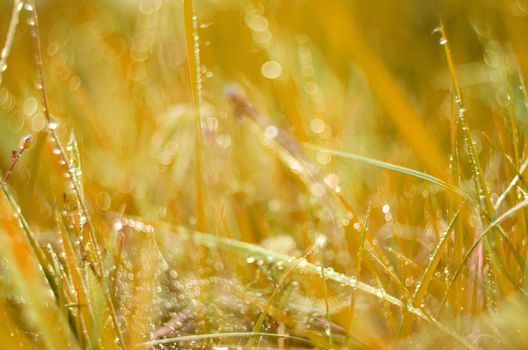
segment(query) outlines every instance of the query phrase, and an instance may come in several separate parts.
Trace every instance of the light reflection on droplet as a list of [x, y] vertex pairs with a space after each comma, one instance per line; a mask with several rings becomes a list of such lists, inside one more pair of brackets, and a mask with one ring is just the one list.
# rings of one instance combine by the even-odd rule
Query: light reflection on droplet
[[26, 114], [28, 116], [33, 116], [37, 111], [38, 107], [38, 103], [36, 98], [34, 97], [29, 97], [24, 101], [23, 108], [22, 107], [24, 114]]
[[56, 130], [58, 126], [58, 123], [54, 121], [50, 121], [48, 125], [48, 129], [51, 130]]
[[46, 122], [43, 114], [42, 113], [38, 113], [34, 115], [31, 122], [32, 130], [36, 132], [41, 131], [45, 128]]
[[252, 34], [253, 40], [257, 43], [261, 45], [265, 45], [270, 43], [272, 39], [272, 33], [268, 30], [264, 30], [266, 31], [253, 32]]
[[263, 64], [261, 68], [261, 72], [263, 76], [269, 79], [276, 79], [280, 77], [282, 73], [282, 67], [279, 62], [273, 61], [268, 61]]
[[267, 30], [269, 26], [269, 24], [268, 20], [264, 17], [260, 15], [254, 15], [256, 16], [251, 16], [246, 19], [246, 23], [252, 30], [260, 32], [263, 31]]
[[105, 211], [109, 209], [111, 204], [111, 199], [110, 195], [106, 192], [102, 191], [97, 194], [96, 198], [96, 202], [97, 208], [103, 211]]
[[322, 120], [318, 118], [314, 118], [310, 123], [310, 128], [314, 133], [318, 134], [322, 133], [325, 129], [326, 125], [323, 120]]
[[338, 175], [334, 173], [330, 173], [326, 175], [325, 176], [323, 180], [330, 188], [335, 189], [339, 186], [340, 179]]
[[272, 125], [270, 125], [266, 127], [264, 131], [264, 136], [268, 139], [273, 139], [278, 136], [279, 130], [278, 132], [278, 128]]

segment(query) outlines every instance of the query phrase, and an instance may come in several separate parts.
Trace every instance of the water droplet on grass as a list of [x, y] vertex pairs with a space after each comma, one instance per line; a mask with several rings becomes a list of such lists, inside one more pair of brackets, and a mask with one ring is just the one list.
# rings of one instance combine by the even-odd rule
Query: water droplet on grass
[[51, 130], [56, 130], [58, 126], [58, 123], [54, 121], [50, 121], [48, 124], [48, 129]]
[[318, 118], [314, 118], [310, 123], [310, 128], [314, 133], [319, 134], [323, 132], [325, 130], [326, 126], [326, 125], [323, 120], [322, 120]]
[[412, 286], [414, 283], [414, 279], [411, 277], [407, 277], [409, 278], [406, 278], [405, 282], [405, 286], [408, 287]]
[[277, 127], [273, 126], [274, 125], [270, 125], [266, 127], [264, 131], [264, 136], [268, 139], [273, 139], [277, 137], [279, 132]]
[[114, 230], [119, 231], [123, 228], [123, 223], [119, 220], [115, 222], [113, 226]]
[[276, 79], [280, 77], [282, 73], [282, 67], [279, 62], [273, 61], [268, 61], [263, 64], [261, 68], [261, 72], [263, 76], [269, 79]]

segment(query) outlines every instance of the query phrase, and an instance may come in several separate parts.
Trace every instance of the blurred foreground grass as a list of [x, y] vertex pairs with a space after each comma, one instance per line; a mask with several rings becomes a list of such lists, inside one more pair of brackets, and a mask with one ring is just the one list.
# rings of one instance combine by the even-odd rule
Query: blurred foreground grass
[[528, 248], [528, 186], [523, 176], [528, 165], [526, 132], [528, 100], [523, 83], [528, 72], [528, 1], [499, 1], [242, 1], [84, 0], [0, 1], [0, 32], [5, 39], [0, 56], [0, 253], [0, 345], [1, 349], [266, 348], [528, 348]]

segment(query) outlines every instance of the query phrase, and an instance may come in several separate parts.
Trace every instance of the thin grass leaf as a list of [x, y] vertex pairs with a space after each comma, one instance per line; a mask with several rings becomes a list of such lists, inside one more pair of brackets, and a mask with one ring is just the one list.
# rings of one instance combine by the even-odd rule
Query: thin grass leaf
[[[323, 287], [323, 290], [325, 306], [326, 326], [325, 333], [328, 337], [329, 345], [332, 349], [333, 345], [333, 333], [331, 325], [330, 309], [329, 305], [328, 296], [328, 288], [325, 273], [326, 268], [324, 258], [324, 241], [320, 244], [321, 248], [320, 257], [321, 271], [321, 275]], [[326, 242], [326, 237], [325, 240]]]
[[2, 80], [3, 74], [7, 69], [7, 60], [9, 56], [13, 43], [17, 27], [19, 20], [19, 16], [21, 11], [23, 7], [23, 0], [13, 0], [13, 5], [10, 20], [5, 42], [0, 54], [0, 87], [2, 84]]
[[58, 291], [57, 304], [59, 310], [62, 314], [64, 318], [70, 322], [71, 328], [75, 335], [77, 339], [80, 338], [80, 329], [76, 327], [76, 323], [74, 321], [74, 317], [70, 308], [66, 305], [71, 305], [73, 297], [72, 299], [71, 293], [67, 293], [71, 290], [67, 280], [64, 275], [64, 272], [62, 268], [61, 264], [57, 255], [50, 244], [48, 244], [48, 253], [50, 257], [53, 264], [53, 270], [56, 283], [58, 287], [57, 290]]
[[498, 213], [500, 207], [506, 198], [507, 196], [511, 191], [517, 184], [526, 170], [528, 166], [528, 159], [524, 161], [523, 161], [518, 172], [515, 176], [508, 184], [508, 185], [505, 190], [501, 193], [496, 202], [494, 208], [494, 215], [495, 217]]
[[88, 345], [91, 343], [89, 334], [92, 333], [94, 320], [92, 307], [87, 296], [88, 293], [81, 269], [79, 258], [76, 253], [73, 247], [73, 243], [71, 239], [71, 235], [68, 233], [60, 214], [56, 212], [55, 216], [62, 243], [62, 250], [64, 253], [64, 259], [71, 283], [75, 294], [74, 300], [78, 309], [77, 318], [77, 327], [82, 330], [83, 340]]
[[[366, 234], [368, 230], [369, 219], [371, 211], [371, 206], [369, 204], [362, 229], [361, 239], [357, 255], [356, 269], [355, 273], [357, 278], [361, 278], [362, 266], [363, 258], [365, 247], [365, 242]], [[355, 293], [354, 288], [351, 293], [350, 302], [350, 323], [349, 328], [352, 328], [355, 314], [356, 298], [354, 297]]]
[[303, 145], [305, 148], [325, 153], [344, 158], [349, 159], [380, 168], [396, 172], [423, 180], [435, 185], [439, 186], [456, 194], [470, 203], [475, 203], [475, 201], [467, 194], [458, 188], [432, 175], [408, 168], [367, 157], [347, 152], [329, 149], [312, 144], [304, 143]]
[[460, 213], [460, 208], [455, 214], [449, 223], [436, 246], [434, 253], [430, 257], [428, 265], [426, 268], [421, 280], [417, 285], [412, 300], [412, 304], [416, 306], [418, 305], [425, 294], [429, 285], [432, 280], [435, 271], [446, 248], [448, 242], [449, 234], [458, 218]]
[[143, 343], [138, 345], [138, 347], [146, 347], [158, 345], [162, 345], [174, 343], [185, 342], [194, 342], [200, 340], [204, 340], [228, 338], [262, 337], [281, 338], [289, 339], [297, 341], [320, 348], [325, 349], [332, 349], [322, 344], [307, 339], [290, 335], [269, 333], [243, 332], [233, 332], [231, 333], [217, 333], [193, 335], [170, 338], [151, 341]]
[[[57, 343], [73, 349], [79, 348], [75, 338], [62, 315], [56, 307], [54, 298], [50, 296], [50, 286], [45, 278], [36, 256], [31, 246], [24, 241], [20, 241], [17, 237], [23, 237], [20, 226], [13, 218], [13, 212], [4, 200], [1, 201], [0, 220], [2, 224], [0, 228], [0, 254], [6, 261], [5, 266], [16, 290], [25, 302], [24, 310], [29, 320], [41, 333], [43, 344], [50, 349], [57, 349]], [[55, 285], [55, 294], [57, 293], [57, 286]], [[46, 265], [43, 269], [47, 269]]]
[[202, 130], [201, 126], [202, 120], [201, 112], [202, 96], [202, 85], [199, 41], [198, 24], [194, 8], [193, 0], [183, 0], [184, 15], [185, 37], [185, 44], [187, 59], [187, 63], [189, 82], [192, 98], [192, 102], [194, 110], [194, 153], [195, 159], [194, 170], [194, 179], [196, 194], [195, 208], [197, 221], [197, 227], [201, 230], [205, 230], [205, 210], [204, 206], [205, 200], [205, 193], [203, 189], [202, 170]]
[[74, 130], [71, 130], [69, 140], [66, 146], [66, 150], [69, 161], [67, 170], [69, 175], [76, 184], [80, 191], [79, 195], [84, 199], [83, 187], [80, 153], [78, 148], [78, 144], [76, 139]]
[[53, 275], [52, 269], [50, 269], [51, 263], [44, 252], [25, 218], [22, 214], [22, 211], [6, 184], [1, 183], [0, 186], [2, 189], [2, 201], [8, 201], [10, 209], [14, 213], [14, 218], [18, 227], [23, 231], [23, 235], [31, 248], [34, 255], [42, 268], [41, 270], [55, 296], [58, 297], [60, 287], [57, 284]]

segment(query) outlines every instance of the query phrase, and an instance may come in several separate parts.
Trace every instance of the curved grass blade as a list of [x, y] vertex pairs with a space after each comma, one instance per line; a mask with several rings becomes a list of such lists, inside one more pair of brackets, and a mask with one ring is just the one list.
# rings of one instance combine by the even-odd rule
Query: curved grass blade
[[412, 301], [413, 305], [418, 305], [425, 294], [429, 285], [432, 280], [433, 275], [436, 269], [444, 251], [447, 245], [449, 234], [458, 218], [460, 213], [460, 208], [455, 214], [445, 230], [438, 243], [420, 282], [417, 284], [414, 295]]
[[252, 332], [231, 332], [229, 333], [218, 333], [202, 334], [183, 336], [180, 337], [163, 339], [146, 342], [138, 345], [138, 347], [148, 347], [156, 345], [161, 345], [182, 342], [190, 342], [200, 340], [218, 339], [227, 338], [256, 337], [256, 336], [263, 337], [284, 338], [293, 340], [301, 342], [324, 349], [330, 349], [330, 348], [322, 344], [314, 342], [308, 339], [303, 338], [289, 335], [272, 333]]
[[436, 177], [429, 174], [405, 167], [378, 160], [372, 158], [351, 153], [343, 151], [335, 150], [330, 149], [307, 143], [303, 143], [304, 147], [313, 150], [333, 155], [339, 157], [349, 159], [380, 168], [396, 172], [423, 180], [441, 187], [455, 193], [473, 205], [475, 202], [470, 196], [458, 188]]

